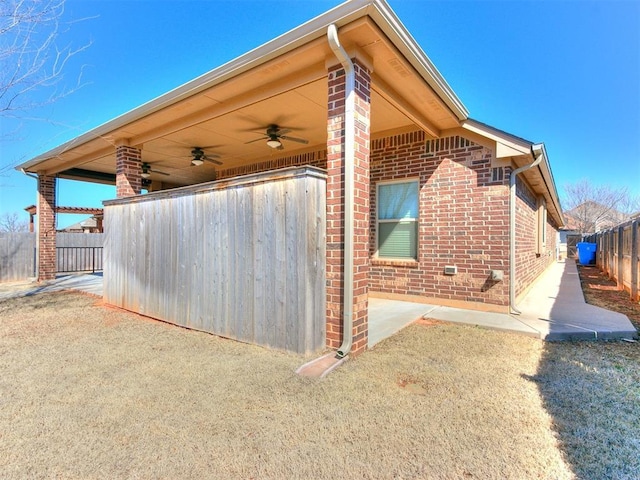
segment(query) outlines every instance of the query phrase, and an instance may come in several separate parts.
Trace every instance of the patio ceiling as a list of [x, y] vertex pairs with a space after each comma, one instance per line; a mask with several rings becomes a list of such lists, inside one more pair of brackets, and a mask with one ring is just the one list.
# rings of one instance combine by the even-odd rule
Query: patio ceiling
[[[367, 9], [340, 12], [338, 8], [227, 64], [62, 146], [21, 165], [27, 171], [75, 179], [74, 168], [93, 173], [107, 182], [115, 173], [115, 146], [125, 144], [142, 149], [142, 161], [152, 164], [151, 180], [164, 182], [164, 187], [188, 185], [208, 181], [214, 178], [215, 169], [226, 169], [311, 151], [325, 151], [327, 138], [327, 66], [337, 63], [326, 40], [326, 23], [338, 23], [342, 45], [350, 54], [357, 57], [372, 67], [371, 122], [372, 138], [418, 126], [435, 138], [443, 130], [460, 126], [460, 113], [433, 83], [426, 80], [420, 62], [429, 60], [407, 54], [406, 40], [394, 38], [393, 17], [379, 11], [380, 2], [351, 2]], [[291, 129], [290, 135], [308, 140], [306, 145], [284, 140], [284, 150], [272, 150], [264, 141], [246, 143], [261, 137], [270, 123]], [[219, 155], [223, 165], [219, 167], [208, 162], [198, 167], [192, 167], [190, 150], [195, 146], [204, 147], [207, 152]], [[436, 71], [436, 80], [446, 84]], [[153, 173], [154, 169], [168, 174]]]

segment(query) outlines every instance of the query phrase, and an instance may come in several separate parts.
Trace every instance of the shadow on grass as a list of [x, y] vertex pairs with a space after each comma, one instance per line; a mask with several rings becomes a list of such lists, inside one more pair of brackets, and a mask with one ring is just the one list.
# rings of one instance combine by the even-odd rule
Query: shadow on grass
[[638, 415], [640, 411], [640, 345], [621, 342], [576, 342], [572, 343], [547, 343], [536, 376], [526, 377], [537, 384], [546, 410], [550, 414], [559, 445], [567, 462], [579, 479], [635, 479], [640, 478], [640, 423]]

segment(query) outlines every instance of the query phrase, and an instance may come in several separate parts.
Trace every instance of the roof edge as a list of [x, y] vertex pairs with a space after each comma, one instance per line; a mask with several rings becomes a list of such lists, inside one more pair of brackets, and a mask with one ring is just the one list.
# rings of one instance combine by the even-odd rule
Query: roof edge
[[535, 159], [534, 149], [542, 151], [543, 157], [542, 162], [538, 165], [550, 197], [554, 204], [554, 206], [560, 226], [564, 226], [564, 222], [561, 205], [545, 144], [543, 143], [535, 143], [491, 126], [485, 123], [469, 118], [462, 123], [462, 127], [477, 134], [482, 135], [494, 141], [504, 143], [514, 147], [524, 155], [531, 155]]
[[223, 82], [273, 59], [304, 44], [324, 36], [329, 25], [334, 23], [338, 28], [366, 15], [370, 16], [382, 30], [394, 43], [399, 42], [397, 46], [426, 81], [460, 120], [468, 118], [467, 110], [440, 73], [419, 46], [390, 7], [385, 0], [349, 0], [234, 59], [195, 78], [76, 137], [17, 166], [16, 169], [28, 171], [39, 163], [73, 148], [110, 133], [115, 130]]

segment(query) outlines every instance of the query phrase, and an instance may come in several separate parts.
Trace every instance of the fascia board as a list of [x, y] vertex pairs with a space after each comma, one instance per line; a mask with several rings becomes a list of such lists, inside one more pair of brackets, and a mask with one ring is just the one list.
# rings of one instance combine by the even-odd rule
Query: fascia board
[[70, 149], [107, 135], [133, 122], [232, 78], [325, 35], [329, 25], [334, 24], [339, 27], [366, 16], [371, 17], [381, 29], [391, 40], [460, 120], [468, 118], [467, 110], [438, 71], [384, 0], [350, 0], [250, 51], [204, 74], [69, 141], [16, 167], [15, 169], [28, 171], [39, 163], [61, 154]]
[[541, 143], [543, 154], [543, 161], [538, 166], [543, 177], [548, 191], [554, 206], [554, 208], [557, 213], [557, 219], [561, 228], [564, 224], [561, 204], [548, 157], [545, 145]]
[[365, 15], [370, 6], [370, 1], [357, 0], [346, 2], [278, 37], [190, 81], [83, 134], [16, 167], [26, 171], [41, 162], [61, 154], [70, 149], [106, 135], [133, 122], [232, 78], [288, 52], [325, 34], [327, 26], [332, 23], [343, 25]]
[[470, 119], [468, 119], [461, 124], [463, 128], [490, 139], [510, 150], [517, 152], [517, 155], [529, 155], [531, 152], [532, 142], [527, 141], [518, 137], [510, 135], [505, 132], [493, 128]]
[[373, 0], [369, 15], [383, 32], [388, 36], [399, 50], [445, 103], [457, 117], [459, 121], [464, 121], [470, 116], [468, 111], [441, 74], [390, 7], [385, 0]]

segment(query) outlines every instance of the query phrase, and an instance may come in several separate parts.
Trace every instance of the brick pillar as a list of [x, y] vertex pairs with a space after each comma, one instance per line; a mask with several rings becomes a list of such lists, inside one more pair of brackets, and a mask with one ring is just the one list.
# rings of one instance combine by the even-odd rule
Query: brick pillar
[[56, 217], [55, 213], [56, 181], [56, 177], [38, 174], [38, 204], [37, 208], [38, 220], [38, 231], [37, 235], [38, 253], [38, 282], [55, 279], [56, 273]]
[[370, 223], [369, 199], [370, 72], [354, 59], [356, 77], [355, 86], [356, 99], [355, 138], [355, 145], [344, 145], [345, 77], [344, 69], [340, 66], [331, 68], [328, 75], [329, 91], [328, 109], [327, 196], [327, 318], [326, 322], [327, 346], [337, 348], [342, 344], [344, 248], [344, 148], [355, 148], [354, 182], [354, 284], [346, 288], [353, 288], [354, 301], [352, 338], [353, 342], [351, 354], [356, 355], [366, 349], [368, 338], [368, 312], [369, 238]]
[[125, 145], [119, 145], [116, 150], [116, 198], [127, 197], [140, 194], [141, 190], [141, 152], [139, 149]]

